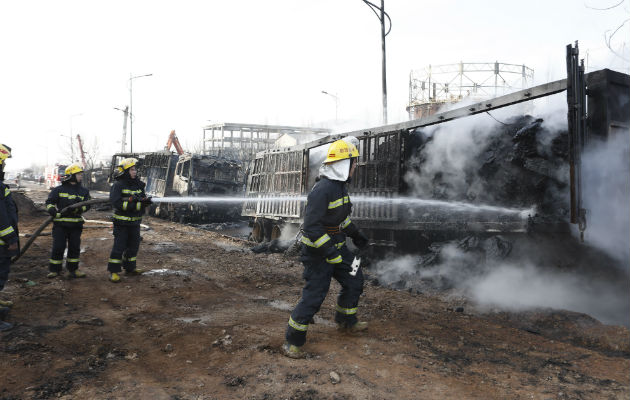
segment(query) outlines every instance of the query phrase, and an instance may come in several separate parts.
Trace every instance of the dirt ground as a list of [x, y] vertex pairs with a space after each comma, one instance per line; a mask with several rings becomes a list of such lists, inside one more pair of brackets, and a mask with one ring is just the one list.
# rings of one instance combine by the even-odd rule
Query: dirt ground
[[[9, 283], [0, 297], [16, 302], [9, 318], [16, 328], [0, 335], [0, 399], [427, 399], [628, 399], [630, 395], [630, 334], [627, 328], [603, 325], [586, 315], [560, 311], [517, 315], [504, 313], [478, 314], [464, 302], [382, 288], [368, 278], [358, 314], [370, 324], [368, 332], [357, 336], [337, 332], [332, 321], [338, 285], [334, 284], [309, 333], [306, 348], [311, 357], [301, 361], [285, 358], [279, 351], [290, 311], [301, 295], [302, 267], [297, 259], [289, 259], [280, 254], [252, 254], [250, 243], [187, 226], [145, 217], [149, 230], [143, 231], [138, 265], [153, 272], [114, 284], [107, 281], [106, 264], [112, 244], [111, 226], [87, 227], [83, 232], [81, 268], [89, 276], [80, 280], [46, 279], [51, 237], [43, 235], [13, 268]], [[46, 215], [32, 215], [21, 218], [20, 233], [34, 232]], [[109, 211], [89, 211], [86, 219], [108, 220]]]

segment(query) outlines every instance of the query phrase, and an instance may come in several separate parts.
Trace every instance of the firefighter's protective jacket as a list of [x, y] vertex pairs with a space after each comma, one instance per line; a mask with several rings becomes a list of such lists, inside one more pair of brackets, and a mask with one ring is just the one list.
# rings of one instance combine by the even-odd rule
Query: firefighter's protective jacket
[[18, 221], [17, 206], [12, 198], [10, 190], [4, 183], [0, 183], [0, 253], [0, 257], [11, 257], [19, 254], [19, 249], [16, 251], [10, 251], [6, 248], [12, 244], [18, 242]]
[[358, 231], [357, 227], [352, 222], [349, 217], [352, 207], [345, 182], [321, 177], [307, 197], [307, 201], [304, 220], [302, 241], [304, 255], [314, 257], [323, 257], [330, 263], [336, 264], [343, 261], [338, 250], [345, 245], [346, 235], [353, 237]]
[[115, 224], [124, 225], [140, 225], [146, 205], [140, 202], [139, 200], [146, 197], [145, 190], [145, 183], [136, 178], [132, 180], [129, 176], [124, 176], [112, 185], [110, 192], [110, 202], [114, 209], [113, 220]]
[[89, 200], [91, 199], [88, 189], [78, 183], [72, 184], [69, 182], [64, 182], [63, 184], [52, 189], [45, 203], [48, 210], [54, 207], [59, 211], [53, 219], [55, 225], [67, 227], [74, 227], [83, 225], [84, 220], [81, 214], [89, 209], [89, 206], [82, 206], [71, 210], [65, 216], [58, 213], [63, 209], [73, 204]]

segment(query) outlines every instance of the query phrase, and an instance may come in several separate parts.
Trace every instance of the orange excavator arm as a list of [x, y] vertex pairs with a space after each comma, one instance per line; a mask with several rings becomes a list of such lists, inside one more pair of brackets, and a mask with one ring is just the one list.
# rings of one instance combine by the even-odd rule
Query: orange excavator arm
[[183, 155], [184, 151], [175, 133], [175, 130], [171, 130], [165, 149], [170, 151], [171, 146], [174, 146], [178, 155]]

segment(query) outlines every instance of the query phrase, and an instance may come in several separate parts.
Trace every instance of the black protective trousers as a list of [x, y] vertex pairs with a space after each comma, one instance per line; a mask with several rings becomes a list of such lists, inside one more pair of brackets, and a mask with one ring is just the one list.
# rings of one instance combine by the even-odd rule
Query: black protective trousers
[[130, 272], [136, 270], [136, 258], [141, 240], [140, 233], [140, 225], [122, 225], [114, 224], [113, 230], [114, 242], [110, 257], [108, 264], [108, 271], [111, 273], [117, 273], [121, 272], [123, 268]]
[[0, 257], [0, 291], [2, 291], [8, 279], [9, 274], [10, 270], [11, 261], [11, 257]]
[[305, 268], [302, 276], [306, 280], [301, 299], [292, 312], [286, 332], [286, 339], [288, 343], [297, 346], [301, 346], [305, 344], [308, 325], [319, 310], [328, 292], [332, 278], [338, 281], [341, 286], [341, 290], [338, 296], [335, 317], [335, 322], [353, 326], [357, 321], [356, 315], [359, 298], [363, 291], [364, 277], [360, 268], [355, 276], [350, 275], [351, 266], [354, 256], [345, 245], [340, 250], [343, 260], [341, 264], [330, 264], [322, 257], [311, 257], [303, 256], [302, 261]]
[[62, 270], [64, 252], [66, 248], [66, 243], [68, 250], [66, 260], [66, 268], [70, 271], [74, 271], [78, 269], [80, 253], [81, 236], [83, 227], [82, 225], [71, 227], [60, 226], [55, 224], [52, 230], [52, 247], [51, 256], [49, 262], [49, 271], [60, 273]]

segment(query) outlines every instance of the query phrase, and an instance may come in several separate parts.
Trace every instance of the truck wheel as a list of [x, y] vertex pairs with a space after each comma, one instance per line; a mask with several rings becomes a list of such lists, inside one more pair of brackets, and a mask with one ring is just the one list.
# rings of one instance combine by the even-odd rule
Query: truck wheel
[[259, 243], [263, 241], [264, 239], [264, 231], [262, 221], [257, 219], [253, 224], [251, 236], [254, 241]]
[[271, 240], [279, 239], [281, 235], [281, 228], [279, 224], [274, 224], [272, 229], [271, 232]]

